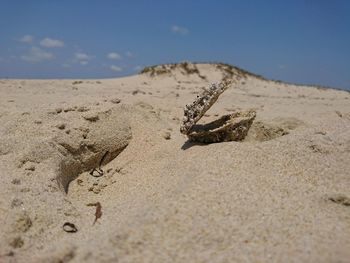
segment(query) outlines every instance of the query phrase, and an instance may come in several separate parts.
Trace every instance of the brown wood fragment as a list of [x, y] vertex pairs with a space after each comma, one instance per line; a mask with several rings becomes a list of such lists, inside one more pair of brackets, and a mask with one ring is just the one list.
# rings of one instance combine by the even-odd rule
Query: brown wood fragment
[[96, 223], [99, 218], [101, 218], [102, 214], [102, 207], [100, 203], [101, 202], [97, 202], [95, 203], [90, 203], [86, 205], [89, 206], [95, 206], [96, 208], [95, 215], [95, 219], [93, 223], [93, 225]]

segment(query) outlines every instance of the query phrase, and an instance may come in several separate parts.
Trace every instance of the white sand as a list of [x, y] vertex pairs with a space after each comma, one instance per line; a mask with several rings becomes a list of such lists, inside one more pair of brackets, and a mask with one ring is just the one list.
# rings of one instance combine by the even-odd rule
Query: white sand
[[[167, 73], [152, 77], [147, 74], [116, 79], [88, 80], [73, 85], [74, 80], [0, 80], [0, 262], [350, 262], [350, 92], [291, 85], [264, 80], [251, 76], [243, 77], [222, 95], [203, 120], [207, 122], [235, 110], [256, 109], [257, 117], [245, 141], [200, 145], [187, 142], [187, 138], [179, 132], [184, 105], [191, 102], [204, 86], [223, 78], [223, 71], [211, 64], [198, 64], [197, 69], [206, 79], [187, 73], [179, 66]], [[105, 174], [97, 179], [88, 172], [97, 165], [105, 151], [111, 151], [103, 168]], [[86, 205], [97, 202], [102, 205], [102, 215], [94, 225], [95, 207]], [[75, 223], [77, 233], [67, 233], [61, 228], [65, 222]]]

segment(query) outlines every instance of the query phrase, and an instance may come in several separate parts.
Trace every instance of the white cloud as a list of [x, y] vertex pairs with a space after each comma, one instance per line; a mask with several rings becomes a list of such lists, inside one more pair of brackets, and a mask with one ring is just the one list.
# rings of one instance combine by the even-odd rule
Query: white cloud
[[81, 52], [78, 52], [74, 54], [75, 59], [72, 60], [73, 63], [78, 63], [83, 66], [87, 65], [91, 59], [93, 59], [94, 56]]
[[27, 43], [32, 43], [34, 41], [34, 37], [30, 35], [24, 35], [23, 37], [19, 39], [20, 42]]
[[122, 68], [115, 65], [111, 65], [110, 68], [111, 70], [117, 72], [121, 72], [123, 69]]
[[37, 47], [32, 47], [29, 53], [25, 55], [22, 55], [21, 58], [22, 60], [30, 62], [41, 62], [46, 60], [50, 60], [54, 58], [54, 55], [51, 53], [41, 49]]
[[84, 61], [88, 60], [92, 58], [93, 57], [85, 53], [80, 52], [76, 52], [78, 53], [75, 53], [75, 58], [80, 61], [84, 60]]
[[50, 48], [55, 47], [62, 47], [64, 46], [64, 42], [63, 41], [49, 38], [47, 38], [43, 39], [40, 43], [40, 45], [46, 47]]
[[71, 66], [71, 65], [67, 63], [63, 63], [62, 66], [64, 68], [70, 68]]
[[121, 57], [118, 53], [112, 52], [107, 55], [107, 56], [109, 59], [116, 60], [121, 59]]
[[171, 28], [172, 32], [176, 33], [177, 34], [185, 35], [189, 34], [189, 30], [187, 28], [178, 26], [177, 25], [173, 25]]

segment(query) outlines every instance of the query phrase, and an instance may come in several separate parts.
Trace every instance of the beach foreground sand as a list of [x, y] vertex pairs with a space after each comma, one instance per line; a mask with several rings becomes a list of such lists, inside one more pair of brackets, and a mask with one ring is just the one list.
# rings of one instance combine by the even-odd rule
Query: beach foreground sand
[[[118, 79], [88, 80], [0, 80], [0, 223], [0, 262], [350, 262], [350, 93], [345, 91], [293, 85], [267, 80], [222, 64], [185, 64], [148, 67], [142, 74]], [[201, 121], [208, 122], [226, 114], [241, 110], [256, 110], [257, 116], [244, 141], [209, 144], [192, 144], [179, 130], [183, 115], [183, 107], [212, 82], [219, 82], [226, 78], [236, 81], [219, 99]], [[91, 175], [92, 169], [99, 167], [101, 160], [102, 176], [96, 171]], [[65, 222], [74, 224], [77, 229], [67, 227], [63, 229]]]

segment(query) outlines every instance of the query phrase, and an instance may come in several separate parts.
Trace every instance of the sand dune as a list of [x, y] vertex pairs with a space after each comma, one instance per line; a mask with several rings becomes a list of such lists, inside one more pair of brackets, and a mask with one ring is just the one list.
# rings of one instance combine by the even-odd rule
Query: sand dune
[[[150, 67], [138, 75], [116, 79], [86, 80], [0, 80], [0, 186], [0, 262], [350, 262], [350, 92], [289, 84], [272, 81], [225, 64], [201, 64], [183, 63]], [[192, 143], [179, 131], [184, 105], [191, 102], [210, 83], [229, 79], [235, 81], [198, 123], [206, 123], [217, 119], [222, 115], [242, 110], [255, 110], [257, 115], [244, 141], [209, 144]], [[77, 232], [65, 232], [63, 226], [66, 222], [74, 224]], [[95, 168], [102, 168], [103, 174], [90, 172]], [[98, 202], [101, 206], [100, 214], [96, 209]]]

